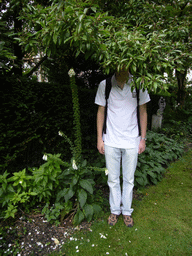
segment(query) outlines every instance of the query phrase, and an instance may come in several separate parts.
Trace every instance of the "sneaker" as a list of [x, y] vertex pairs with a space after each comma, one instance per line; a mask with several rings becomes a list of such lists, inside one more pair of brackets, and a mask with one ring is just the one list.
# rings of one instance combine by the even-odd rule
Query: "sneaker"
[[111, 214], [110, 215], [108, 219], [108, 224], [112, 226], [114, 226], [117, 222], [119, 215]]
[[134, 222], [133, 221], [133, 220], [131, 216], [123, 215], [123, 219], [126, 226], [129, 227], [133, 227]]

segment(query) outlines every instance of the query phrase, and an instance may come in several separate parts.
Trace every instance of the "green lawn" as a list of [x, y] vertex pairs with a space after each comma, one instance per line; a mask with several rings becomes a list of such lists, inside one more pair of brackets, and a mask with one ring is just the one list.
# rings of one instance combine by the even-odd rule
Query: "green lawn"
[[167, 255], [176, 256], [192, 255], [192, 150], [184, 155], [180, 160], [170, 165], [166, 172], [165, 177], [158, 185], [146, 188], [141, 192], [145, 195], [142, 200], [134, 200], [133, 203], [134, 210], [133, 217], [135, 224], [133, 228], [128, 228], [124, 225], [122, 217], [120, 217], [118, 223], [113, 227], [108, 226], [107, 221], [109, 213], [99, 220], [94, 222], [90, 232], [86, 232], [80, 231], [74, 234], [70, 241], [64, 245], [63, 249], [60, 255], [69, 255], [97, 256], [110, 255], [119, 256], [124, 255], [151, 256], [159, 255], [163, 256]]

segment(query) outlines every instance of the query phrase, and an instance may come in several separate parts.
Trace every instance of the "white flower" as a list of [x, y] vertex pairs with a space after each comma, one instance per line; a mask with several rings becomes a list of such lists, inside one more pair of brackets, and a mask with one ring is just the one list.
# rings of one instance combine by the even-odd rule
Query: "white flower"
[[58, 133], [59, 136], [62, 136], [62, 132], [60, 130]]
[[59, 240], [55, 238], [51, 238], [51, 240], [53, 240], [56, 245], [59, 245], [60, 244]]
[[77, 170], [78, 169], [76, 163], [74, 159], [72, 165], [72, 166], [74, 170]]
[[37, 242], [37, 245], [43, 247], [43, 244], [41, 242]]
[[109, 173], [108, 169], [105, 169], [105, 175], [108, 175]]
[[43, 160], [46, 161], [47, 161], [47, 155], [45, 153], [43, 156]]
[[68, 73], [69, 77], [75, 76], [75, 72], [73, 68], [71, 69], [70, 69]]
[[100, 238], [107, 239], [106, 236], [105, 237], [102, 233], [98, 233], [100, 234]]
[[19, 181], [20, 184], [22, 184], [22, 181]]

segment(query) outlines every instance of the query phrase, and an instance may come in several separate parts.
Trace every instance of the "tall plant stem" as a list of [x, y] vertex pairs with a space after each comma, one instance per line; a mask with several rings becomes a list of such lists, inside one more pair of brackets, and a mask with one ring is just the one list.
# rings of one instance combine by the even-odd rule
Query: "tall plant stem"
[[75, 143], [75, 159], [78, 165], [81, 156], [82, 150], [81, 130], [80, 117], [80, 111], [79, 104], [78, 91], [77, 86], [75, 80], [75, 73], [70, 72], [71, 71], [75, 72], [72, 70], [69, 71], [70, 81], [70, 84], [72, 92], [73, 111], [74, 121], [73, 119], [74, 124], [75, 138], [74, 145]]

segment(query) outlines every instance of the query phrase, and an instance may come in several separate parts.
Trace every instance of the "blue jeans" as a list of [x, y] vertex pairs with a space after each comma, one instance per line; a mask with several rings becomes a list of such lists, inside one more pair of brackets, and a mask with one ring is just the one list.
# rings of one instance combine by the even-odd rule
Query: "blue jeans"
[[[134, 179], [134, 175], [137, 164], [138, 152], [137, 148], [129, 149], [124, 149], [116, 148], [105, 145], [105, 152], [106, 166], [109, 172], [108, 175], [109, 197], [109, 200], [111, 213], [118, 215], [122, 214], [125, 215], [131, 215], [133, 211], [132, 207], [131, 209], [133, 195]], [[120, 178], [120, 171], [121, 159], [122, 161], [122, 174], [123, 178], [122, 191], [121, 193]]]

